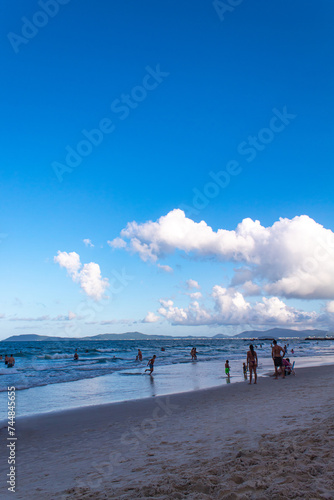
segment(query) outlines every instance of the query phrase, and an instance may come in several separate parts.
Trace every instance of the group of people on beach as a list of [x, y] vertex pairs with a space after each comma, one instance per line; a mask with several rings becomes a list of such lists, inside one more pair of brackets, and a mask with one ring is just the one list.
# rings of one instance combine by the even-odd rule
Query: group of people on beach
[[[284, 358], [287, 352], [287, 347], [285, 344], [284, 348], [278, 345], [276, 340], [273, 340], [272, 351], [272, 356], [274, 364], [275, 370], [275, 379], [278, 379], [279, 374], [283, 378], [293, 372], [293, 368], [289, 358]], [[290, 351], [293, 353], [293, 350]]]
[[[7, 354], [6, 353], [4, 361], [5, 365], [9, 368], [14, 367], [15, 363], [15, 359], [12, 353], [9, 358]], [[0, 361], [4, 360], [3, 359], [2, 355], [0, 355]]]
[[[274, 363], [275, 371], [274, 375], [276, 380], [281, 375], [283, 379], [287, 375], [293, 373], [293, 367], [290, 362], [290, 359], [284, 357], [287, 352], [287, 347], [285, 344], [284, 348], [278, 345], [276, 340], [273, 340], [272, 346], [272, 358]], [[243, 362], [243, 372], [245, 380], [247, 380], [247, 373], [249, 370], [249, 384], [253, 383], [252, 382], [253, 376], [254, 373], [254, 384], [258, 383], [257, 382], [257, 372], [258, 360], [256, 351], [254, 350], [254, 346], [251, 344], [247, 353], [247, 358], [246, 362]], [[230, 378], [230, 369], [229, 360], [226, 360], [225, 365], [225, 373], [228, 379]], [[293, 350], [290, 351], [293, 353]]]
[[[250, 379], [249, 384], [253, 383], [252, 382], [252, 377], [254, 372], [254, 382], [256, 385], [257, 381], [257, 375], [256, 371], [257, 365], [257, 354], [254, 349], [254, 345], [253, 347], [252, 343], [249, 347], [249, 351], [247, 353], [247, 359], [246, 364], [244, 361], [243, 364], [243, 372], [245, 380], [247, 380], [247, 370], [249, 370], [250, 375]], [[230, 378], [230, 369], [229, 360], [226, 360], [225, 365], [225, 373], [227, 377], [228, 381]]]
[[[281, 375], [283, 379], [288, 374], [293, 373], [293, 367], [290, 362], [290, 359], [284, 357], [287, 352], [287, 346], [282, 347], [278, 345], [276, 340], [273, 340], [271, 345], [272, 349], [272, 358], [274, 363], [275, 371], [274, 375], [276, 380]], [[257, 375], [258, 357], [253, 345], [250, 343], [247, 355], [246, 362], [243, 362], [243, 372], [245, 380], [247, 380], [247, 372], [249, 372], [249, 384], [251, 384], [254, 376], [254, 384], [257, 384]], [[148, 368], [144, 371], [151, 375], [154, 370], [154, 364], [156, 359], [156, 355], [154, 355], [147, 363]], [[14, 366], [15, 360], [12, 354], [10, 358], [6, 355], [5, 358], [5, 364], [9, 367]], [[197, 360], [197, 352], [196, 347], [192, 347], [190, 353], [192, 361]], [[225, 365], [225, 373], [228, 379], [230, 379], [230, 369], [229, 360], [226, 360]], [[142, 361], [143, 359], [142, 351], [138, 348], [138, 353], [136, 357], [136, 361]], [[79, 358], [77, 351], [75, 348], [74, 360], [78, 360]], [[162, 348], [160, 349], [164, 351], [166, 349]], [[0, 356], [0, 360], [2, 360], [2, 356]]]

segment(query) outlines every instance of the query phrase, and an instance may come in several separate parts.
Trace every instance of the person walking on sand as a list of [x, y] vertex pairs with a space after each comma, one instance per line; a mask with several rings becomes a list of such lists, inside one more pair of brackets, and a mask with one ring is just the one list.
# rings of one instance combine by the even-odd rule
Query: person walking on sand
[[257, 382], [257, 373], [256, 371], [258, 362], [256, 350], [255, 352], [254, 348], [252, 344], [249, 346], [249, 350], [247, 353], [247, 364], [249, 371], [250, 375], [250, 379], [249, 384], [253, 383], [252, 382], [252, 375], [254, 371], [254, 384], [258, 383]]
[[272, 354], [273, 362], [274, 360], [275, 372], [275, 379], [278, 379], [278, 369], [281, 368], [282, 379], [283, 378], [285, 378], [285, 370], [282, 369], [283, 364], [282, 359], [285, 353], [284, 348], [278, 345], [276, 340], [273, 340]]
[[230, 378], [230, 371], [229, 360], [226, 360], [225, 365], [225, 372], [228, 378]]
[[148, 371], [150, 372], [150, 376], [153, 372], [154, 368], [154, 364], [156, 357], [156, 355], [154, 355], [152, 359], [148, 362], [147, 366], [149, 366], [149, 368], [145, 370], [145, 372]]

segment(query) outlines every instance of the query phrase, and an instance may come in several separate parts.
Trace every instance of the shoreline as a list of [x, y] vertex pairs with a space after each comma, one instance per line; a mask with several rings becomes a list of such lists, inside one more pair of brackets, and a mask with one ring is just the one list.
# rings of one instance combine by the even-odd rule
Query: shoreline
[[[190, 392], [239, 383], [245, 383], [241, 369], [241, 361], [231, 361], [231, 377], [229, 381], [223, 372], [224, 368], [223, 361], [214, 360], [207, 362], [203, 360], [195, 363], [183, 363], [171, 365], [156, 365], [152, 378], [147, 374], [143, 376], [144, 365], [137, 368], [105, 375], [98, 375], [91, 378], [45, 385], [16, 391], [17, 401], [21, 417], [52, 413], [77, 408], [96, 406], [112, 403], [138, 400], [161, 396]], [[328, 356], [296, 357], [291, 357], [291, 361], [296, 361], [296, 369], [299, 370], [306, 366], [311, 367], [334, 365], [334, 358]], [[258, 376], [261, 380], [274, 372], [272, 359], [264, 356], [260, 361]], [[5, 409], [7, 405], [7, 391], [0, 393], [0, 426], [6, 417]]]
[[[305, 459], [305, 471], [311, 465], [321, 472], [322, 482], [316, 491], [309, 481], [309, 472], [295, 484], [289, 480], [290, 498], [332, 498], [334, 490], [332, 457], [334, 452], [333, 399], [331, 388], [334, 372], [334, 365], [311, 368], [299, 368], [295, 376], [275, 380], [271, 377], [262, 377], [257, 384], [238, 383], [190, 392], [82, 408], [36, 416], [22, 417], [17, 420], [18, 454], [20, 461], [16, 497], [20, 499], [92, 499], [113, 498], [123, 500], [148, 497], [209, 499], [214, 498], [234, 498], [275, 499], [288, 497], [273, 495], [272, 482], [282, 490], [284, 476], [288, 475], [289, 464], [281, 467], [278, 457], [282, 454], [281, 462], [292, 460], [294, 467]], [[321, 440], [322, 444], [311, 463], [307, 452], [305, 456], [298, 448], [303, 445], [307, 451], [318, 445]], [[274, 461], [276, 466], [269, 471], [267, 463]], [[1, 428], [0, 434], [2, 442], [7, 429]], [[257, 469], [251, 463], [256, 455]], [[232, 491], [242, 496], [229, 497]], [[266, 483], [266, 476], [271, 477], [271, 483]], [[248, 477], [249, 470], [253, 470], [252, 477]], [[276, 452], [270, 454], [270, 445]], [[323, 490], [322, 497], [318, 491]]]

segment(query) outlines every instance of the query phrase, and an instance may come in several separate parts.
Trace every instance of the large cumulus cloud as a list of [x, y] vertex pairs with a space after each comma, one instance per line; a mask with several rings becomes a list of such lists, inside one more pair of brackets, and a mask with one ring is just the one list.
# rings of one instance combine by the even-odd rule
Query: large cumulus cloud
[[[330, 299], [334, 298], [334, 233], [306, 215], [297, 216], [292, 219], [281, 218], [269, 227], [262, 226], [259, 221], [248, 218], [239, 223], [235, 230], [219, 229], [215, 232], [204, 220], [198, 223], [186, 217], [182, 210], [176, 209], [154, 222], [150, 221], [144, 223], [130, 222], [121, 233], [123, 246], [138, 254], [143, 261], [157, 262], [161, 258], [178, 250], [195, 257], [213, 257], [219, 260], [236, 262], [243, 266], [248, 289], [261, 286], [264, 292], [271, 295], [300, 298], [323, 298]], [[239, 269], [238, 284], [242, 284], [241, 274]]]

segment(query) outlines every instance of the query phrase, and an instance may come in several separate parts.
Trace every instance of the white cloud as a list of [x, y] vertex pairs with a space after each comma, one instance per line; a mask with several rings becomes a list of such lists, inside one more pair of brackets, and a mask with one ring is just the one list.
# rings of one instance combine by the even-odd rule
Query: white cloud
[[213, 308], [209, 309], [199, 305], [198, 301], [192, 301], [187, 308], [180, 308], [174, 305], [174, 302], [170, 300], [160, 300], [162, 307], [158, 308], [158, 313], [174, 325], [247, 325], [251, 324], [256, 325], [271, 326], [276, 325], [290, 327], [311, 327], [317, 326], [326, 319], [315, 312], [304, 312], [288, 306], [277, 297], [273, 297], [269, 298], [263, 297], [261, 301], [252, 304], [246, 301], [243, 295], [238, 291], [232, 288], [227, 289], [217, 285], [212, 289]]
[[54, 261], [62, 267], [66, 268], [69, 275], [73, 281], [80, 284], [80, 286], [87, 295], [95, 300], [101, 300], [104, 296], [104, 292], [109, 285], [108, 278], [102, 278], [99, 265], [93, 262], [82, 265], [80, 261], [80, 256], [75, 252], [70, 252], [70, 253], [58, 251], [58, 255], [54, 257]]
[[193, 280], [194, 279], [190, 279], [186, 281], [187, 288], [190, 289], [194, 289], [192, 288], [199, 289], [200, 289], [200, 286], [197, 281]]
[[57, 256], [54, 257], [54, 262], [59, 263], [60, 267], [65, 267], [71, 277], [77, 274], [82, 265], [80, 261], [80, 256], [75, 252], [70, 252], [70, 253], [58, 251]]
[[232, 289], [227, 289], [217, 285], [213, 287], [212, 294], [215, 304], [215, 308], [218, 313], [218, 317], [220, 317], [222, 321], [226, 322], [227, 324], [246, 323], [248, 318], [251, 307], [249, 303], [245, 301], [243, 295], [239, 292]]
[[173, 269], [169, 266], [167, 265], [163, 265], [157, 264], [157, 267], [168, 273], [173, 273]]
[[190, 293], [189, 295], [192, 299], [196, 300], [200, 300], [198, 299], [202, 298], [202, 296], [201, 292], [193, 292], [195, 293]]
[[212, 318], [211, 313], [200, 307], [197, 301], [191, 303], [188, 308], [181, 308], [175, 307], [172, 301], [168, 301], [168, 305], [166, 305], [158, 309], [158, 313], [174, 325], [207, 325], [212, 324]]
[[83, 244], [84, 242], [85, 246], [94, 247], [94, 243], [93, 245], [90, 239], [83, 239]]
[[242, 287], [244, 295], [249, 296], [261, 295], [261, 288], [256, 284], [251, 281], [246, 281], [243, 285]]
[[137, 252], [143, 261], [156, 262], [159, 258], [178, 250], [194, 256], [210, 257], [247, 264], [248, 268], [244, 281], [256, 279], [268, 294], [290, 297], [307, 298], [332, 298], [334, 294], [334, 233], [316, 222], [306, 215], [298, 216], [292, 219], [282, 218], [271, 226], [265, 228], [258, 222], [246, 217], [234, 230], [220, 229], [216, 232], [203, 221], [197, 223], [186, 217], [182, 210], [176, 209], [154, 222], [150, 221], [142, 224], [131, 222], [121, 231], [121, 236], [130, 240], [130, 246], [133, 252]]
[[16, 316], [9, 319], [9, 321], [19, 321], [32, 322], [37, 321], [35, 322], [45, 321], [49, 321], [51, 318], [47, 315], [43, 316], [37, 317], [16, 317]]
[[17, 321], [28, 322], [59, 321], [69, 321], [75, 318], [80, 319], [78, 316], [70, 311], [68, 315], [58, 315], [55, 317], [51, 317], [48, 315], [41, 316], [37, 317], [21, 317], [15, 316], [9, 319], [9, 321]]
[[152, 312], [148, 312], [146, 316], [143, 321], [143, 323], [153, 323], [159, 321], [161, 318], [154, 313]]
[[173, 306], [173, 301], [171, 300], [160, 299], [160, 301], [159, 301], [161, 305], [165, 308], [167, 308]]
[[110, 247], [115, 248], [124, 248], [128, 245], [127, 244], [122, 238], [116, 237], [116, 238], [112, 240], [108, 240], [107, 243]]
[[326, 312], [331, 313], [329, 314], [334, 314], [334, 301], [329, 301], [328, 303], [327, 301], [325, 308]]

